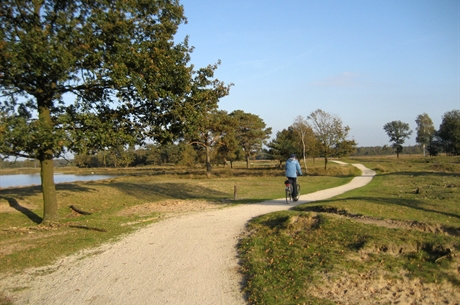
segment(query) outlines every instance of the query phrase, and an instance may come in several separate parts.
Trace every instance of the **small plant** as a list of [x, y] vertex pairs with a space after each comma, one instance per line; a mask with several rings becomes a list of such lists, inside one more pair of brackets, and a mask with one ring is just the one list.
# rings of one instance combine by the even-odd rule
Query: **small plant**
[[13, 305], [13, 301], [8, 297], [0, 293], [0, 305]]

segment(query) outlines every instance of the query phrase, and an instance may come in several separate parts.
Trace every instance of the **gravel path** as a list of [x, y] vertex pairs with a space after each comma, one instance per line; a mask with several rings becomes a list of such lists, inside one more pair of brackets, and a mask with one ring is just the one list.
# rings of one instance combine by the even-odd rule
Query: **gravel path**
[[[54, 265], [28, 272], [21, 276], [0, 280], [2, 288], [29, 287], [14, 293], [14, 304], [80, 305], [155, 304], [201, 304], [246, 304], [241, 288], [242, 277], [238, 272], [238, 262], [236, 246], [247, 222], [253, 217], [275, 211], [290, 209], [294, 204], [286, 205], [284, 198], [255, 204], [245, 205], [173, 217], [151, 225], [119, 241], [75, 256], [64, 258]], [[347, 185], [303, 195], [296, 204], [329, 198], [365, 185], [371, 181], [375, 173], [359, 164], [353, 164], [363, 171], [363, 175], [355, 178]]]

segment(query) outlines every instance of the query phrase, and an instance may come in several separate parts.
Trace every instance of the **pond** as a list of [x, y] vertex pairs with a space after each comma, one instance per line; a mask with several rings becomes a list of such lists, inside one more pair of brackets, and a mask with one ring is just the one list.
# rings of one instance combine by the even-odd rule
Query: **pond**
[[[12, 187], [20, 187], [36, 185], [41, 185], [40, 174], [19, 174], [15, 175], [0, 175], [0, 189]], [[90, 175], [84, 175], [62, 174], [55, 174], [54, 179], [56, 184], [61, 183], [67, 182], [84, 181], [89, 181], [100, 180], [110, 178], [116, 176], [110, 175], [96, 175], [98, 174]]]

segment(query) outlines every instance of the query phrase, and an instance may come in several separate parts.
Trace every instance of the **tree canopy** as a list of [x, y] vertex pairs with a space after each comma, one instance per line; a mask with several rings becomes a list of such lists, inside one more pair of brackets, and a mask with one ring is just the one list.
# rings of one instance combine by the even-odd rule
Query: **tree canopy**
[[432, 139], [434, 134], [435, 134], [435, 129], [433, 125], [433, 123], [430, 117], [425, 113], [422, 114], [417, 116], [416, 120], [415, 120], [417, 125], [416, 130], [417, 133], [416, 138], [416, 142], [422, 145], [423, 153], [425, 157], [425, 149], [426, 145], [428, 145]]
[[439, 138], [441, 139], [445, 148], [446, 152], [455, 155], [460, 155], [460, 110], [451, 110], [453, 111], [446, 112], [443, 116], [441, 124], [438, 133]]
[[335, 153], [338, 157], [346, 155], [345, 151], [351, 152], [356, 145], [355, 141], [346, 139], [350, 130], [350, 126], [344, 126], [342, 121], [338, 116], [330, 114], [320, 109], [318, 109], [310, 114], [307, 119], [310, 123], [311, 128], [312, 128], [319, 143], [318, 147], [321, 155], [325, 158], [325, 170], [327, 167], [328, 157], [333, 156]]
[[392, 145], [396, 152], [398, 159], [400, 153], [403, 149], [403, 145], [405, 141], [405, 139], [408, 139], [412, 133], [412, 130], [410, 130], [409, 124], [401, 122], [402, 121], [391, 121], [393, 122], [386, 123], [383, 128], [387, 134], [390, 138], [390, 142], [393, 142], [393, 145]]
[[54, 221], [58, 219], [52, 160], [67, 151], [83, 153], [106, 148], [141, 143], [148, 139], [160, 142], [172, 141], [182, 133], [185, 125], [194, 123], [203, 109], [217, 108], [218, 99], [229, 93], [229, 87], [213, 77], [219, 63], [195, 70], [189, 63], [192, 50], [187, 39], [175, 44], [174, 37], [180, 24], [187, 22], [178, 0], [162, 1], [120, 0], [109, 1], [97, 0], [45, 0], [41, 1], [25, 0], [3, 0], [0, 5], [0, 95], [0, 153], [4, 156], [16, 156], [34, 158], [40, 160], [44, 206], [44, 221]]
[[270, 137], [272, 128], [270, 127], [267, 128], [265, 123], [259, 116], [250, 113], [246, 113], [241, 110], [235, 110], [229, 115], [236, 120], [236, 129], [235, 134], [237, 143], [242, 147], [245, 156], [247, 169], [249, 166], [249, 162], [251, 156], [255, 155], [262, 150], [262, 147], [266, 140]]

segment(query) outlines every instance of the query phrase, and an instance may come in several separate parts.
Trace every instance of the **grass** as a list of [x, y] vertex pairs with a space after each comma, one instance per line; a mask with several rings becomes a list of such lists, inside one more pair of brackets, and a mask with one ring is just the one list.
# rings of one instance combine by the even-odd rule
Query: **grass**
[[[51, 227], [38, 225], [42, 218], [43, 207], [40, 187], [36, 186], [0, 189], [0, 259], [1, 273], [20, 272], [27, 268], [49, 265], [61, 257], [117, 239], [155, 221], [159, 221], [170, 214], [183, 212], [179, 203], [187, 202], [193, 212], [195, 205], [223, 208], [235, 204], [246, 204], [284, 197], [284, 175], [282, 170], [275, 168], [231, 169], [215, 168], [213, 179], [207, 179], [202, 169], [194, 170], [176, 168], [170, 167], [117, 170], [99, 170], [97, 174], [119, 174], [114, 178], [98, 181], [67, 183], [57, 185], [57, 196], [59, 207], [60, 221]], [[306, 176], [298, 178], [304, 192], [312, 192], [320, 189], [338, 186], [348, 182], [356, 172], [353, 167], [330, 167], [339, 176]], [[59, 170], [71, 173], [79, 172], [84, 174], [85, 170], [69, 168]], [[71, 205], [92, 215], [81, 215], [71, 209]], [[315, 172], [315, 168], [312, 164], [311, 172]]]
[[[261, 216], [251, 221], [248, 227], [248, 236], [241, 241], [239, 251], [246, 280], [245, 289], [251, 304], [335, 304], [331, 299], [313, 293], [314, 289], [325, 285], [325, 277], [338, 278], [344, 274], [353, 275], [371, 274], [376, 270], [383, 271], [388, 279], [400, 279], [404, 277], [421, 280], [426, 283], [446, 282], [460, 288], [459, 263], [455, 253], [460, 250], [460, 192], [460, 158], [444, 158], [410, 158], [399, 160], [392, 158], [363, 158], [346, 160], [351, 163], [360, 163], [377, 171], [377, 175], [369, 185], [328, 200], [300, 205], [293, 210], [273, 213]], [[358, 222], [360, 218], [369, 219], [367, 223]], [[338, 218], [337, 214], [351, 216]], [[388, 222], [394, 226], [388, 227]]]

